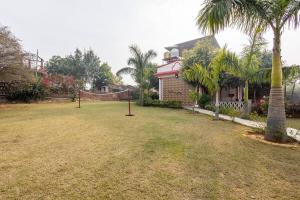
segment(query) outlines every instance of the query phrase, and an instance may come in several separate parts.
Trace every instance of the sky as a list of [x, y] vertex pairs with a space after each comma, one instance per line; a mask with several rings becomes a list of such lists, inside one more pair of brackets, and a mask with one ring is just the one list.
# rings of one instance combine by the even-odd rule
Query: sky
[[[165, 51], [164, 47], [194, 39], [204, 36], [196, 25], [196, 18], [199, 10], [202, 6], [203, 0], [25, 0], [0, 0], [1, 9], [0, 14], [0, 24], [10, 27], [10, 29], [21, 41], [24, 50], [34, 52], [38, 49], [41, 57], [47, 60], [54, 55], [64, 56], [72, 53], [76, 48], [85, 49], [93, 49], [103, 62], [107, 62], [111, 66], [114, 73], [123, 67], [126, 67], [127, 60], [130, 55], [128, 48], [129, 45], [136, 44], [144, 51], [151, 49], [155, 50], [158, 54], [154, 62], [161, 64], [161, 60]], [[300, 29], [296, 30], [285, 30], [282, 40], [282, 57], [286, 64], [300, 64]], [[237, 30], [228, 28], [216, 35], [216, 37], [221, 47], [225, 45], [231, 50], [239, 53], [248, 40], [246, 35]], [[268, 49], [272, 49], [272, 33], [268, 32], [264, 35], [268, 42]], [[125, 76], [122, 81], [126, 84], [132, 84], [134, 83], [130, 76]]]

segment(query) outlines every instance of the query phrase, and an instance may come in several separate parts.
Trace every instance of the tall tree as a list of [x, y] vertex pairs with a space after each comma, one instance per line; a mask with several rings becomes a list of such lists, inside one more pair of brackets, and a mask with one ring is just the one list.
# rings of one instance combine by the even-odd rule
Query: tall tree
[[[101, 65], [101, 63], [100, 58], [96, 55], [92, 49], [91, 49], [83, 53], [83, 58], [82, 62], [85, 69], [86, 79], [86, 81], [92, 84], [94, 83], [99, 74], [100, 69]], [[104, 64], [108, 66], [106, 63]]]
[[[184, 71], [188, 69], [192, 69], [193, 68], [195, 64], [200, 64], [203, 68], [208, 68], [211, 62], [217, 51], [217, 49], [213, 48], [211, 44], [209, 43], [203, 43], [197, 42], [199, 43], [196, 43], [195, 47], [189, 50], [184, 51], [183, 55], [182, 64], [183, 68], [182, 70]], [[190, 83], [196, 87], [196, 92], [199, 92], [199, 89], [201, 85], [199, 80], [196, 74], [195, 73], [195, 77], [193, 79], [194, 81], [191, 81], [192, 79], [187, 80]]]
[[100, 90], [101, 87], [106, 86], [110, 84], [118, 83], [117, 82], [117, 77], [112, 73], [111, 68], [107, 63], [101, 63], [99, 67], [95, 69], [94, 79], [92, 83], [93, 87], [93, 88]]
[[7, 81], [22, 80], [28, 82], [32, 82], [34, 78], [33, 79], [33, 74], [31, 70], [26, 68], [25, 67], [23, 63], [24, 55], [24, 53], [18, 39], [14, 36], [12, 32], [5, 26], [0, 26], [0, 81]]
[[158, 90], [159, 88], [159, 80], [155, 75], [156, 71], [157, 73], [157, 68], [156, 66], [158, 65], [151, 64], [153, 65], [148, 65], [150, 66], [146, 69], [145, 73], [146, 87], [147, 90], [154, 89]]
[[71, 66], [69, 66], [69, 65], [66, 58], [62, 58], [61, 56], [52, 56], [46, 64], [46, 68], [48, 73], [50, 74], [54, 74], [69, 75], [71, 74]]
[[248, 113], [250, 108], [248, 107], [249, 97], [249, 83], [259, 83], [263, 82], [263, 78], [259, 75], [262, 57], [263, 48], [266, 43], [259, 29], [257, 29], [250, 35], [249, 40], [249, 44], [245, 46], [242, 52], [241, 59], [233, 53], [228, 52], [224, 54], [223, 53], [224, 57], [220, 58], [220, 62], [226, 63], [226, 68], [227, 73], [231, 74], [237, 77], [245, 83], [244, 92], [244, 101], [246, 108], [246, 112]]
[[143, 105], [144, 99], [144, 91], [147, 85], [146, 72], [146, 70], [152, 66], [151, 60], [158, 55], [152, 50], [148, 50], [147, 52], [143, 53], [138, 46], [134, 45], [132, 45], [128, 47], [132, 56], [132, 57], [129, 58], [127, 64], [133, 67], [127, 67], [120, 69], [117, 73], [118, 77], [122, 74], [130, 74], [138, 85], [140, 90], [139, 95], [140, 105], [144, 106]]
[[197, 25], [205, 32], [216, 33], [228, 26], [234, 26], [248, 33], [249, 33], [259, 26], [265, 31], [269, 28], [273, 31], [274, 38], [273, 43], [272, 75], [268, 114], [265, 139], [272, 141], [279, 141], [284, 142], [288, 139], [286, 131], [286, 119], [284, 103], [284, 96], [282, 86], [282, 73], [281, 50], [281, 37], [285, 27], [296, 29], [300, 23], [300, 15], [299, 11], [300, 7], [300, 0], [206, 0], [203, 8], [201, 9], [197, 18]]
[[82, 80], [86, 82], [87, 82], [88, 76], [87, 78], [87, 73], [84, 62], [83, 61], [83, 56], [84, 56], [81, 50], [77, 49], [76, 49], [74, 53], [74, 55], [71, 55], [67, 57], [67, 61], [70, 62], [71, 68], [72, 66], [71, 73], [77, 80]]
[[46, 68], [49, 74], [54, 74], [69, 75], [74, 77], [75, 79], [84, 81], [86, 83], [90, 84], [93, 89], [98, 88], [99, 90], [102, 86], [114, 83], [120, 83], [120, 80], [112, 73], [111, 68], [107, 63], [102, 63], [100, 59], [92, 49], [83, 52], [77, 48], [73, 55], [69, 55], [65, 57], [53, 56], [46, 64]]

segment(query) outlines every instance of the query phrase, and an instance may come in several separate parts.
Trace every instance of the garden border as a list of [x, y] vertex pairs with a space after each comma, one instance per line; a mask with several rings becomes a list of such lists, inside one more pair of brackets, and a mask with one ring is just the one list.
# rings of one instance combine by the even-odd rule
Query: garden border
[[[253, 128], [258, 128], [263, 129], [266, 127], [266, 123], [262, 122], [257, 122], [236, 117], [231, 117], [227, 115], [219, 114], [219, 118], [225, 120], [230, 121], [246, 126]], [[292, 138], [300, 142], [300, 130], [288, 127], [286, 130], [287, 130], [287, 135]], [[208, 115], [213, 116], [215, 115], [213, 111], [197, 108], [193, 108], [192, 106], [183, 106], [183, 108], [189, 110]]]

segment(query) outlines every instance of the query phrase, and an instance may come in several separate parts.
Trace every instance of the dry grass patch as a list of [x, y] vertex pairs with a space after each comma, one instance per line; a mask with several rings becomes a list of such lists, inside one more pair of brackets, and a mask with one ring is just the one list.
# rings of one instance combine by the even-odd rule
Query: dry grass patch
[[0, 109], [0, 199], [252, 199], [297, 199], [300, 195], [299, 187], [300, 183], [300, 150], [263, 144], [243, 136], [249, 129], [230, 122], [222, 121], [214, 121], [203, 115], [192, 115], [183, 110], [133, 107], [134, 117], [125, 117], [127, 110], [126, 103], [98, 102], [84, 102], [81, 109], [77, 109], [74, 103], [49, 104], [11, 105]]

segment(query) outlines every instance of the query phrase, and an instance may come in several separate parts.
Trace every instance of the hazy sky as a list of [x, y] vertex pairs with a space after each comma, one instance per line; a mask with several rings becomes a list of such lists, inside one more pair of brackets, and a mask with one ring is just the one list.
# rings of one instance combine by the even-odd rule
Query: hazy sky
[[[126, 62], [129, 55], [128, 46], [131, 44], [138, 44], [144, 52], [149, 49], [153, 49], [158, 52], [158, 57], [155, 61], [160, 64], [164, 50], [165, 51], [163, 47], [193, 39], [203, 36], [196, 26], [195, 21], [198, 11], [202, 4], [203, 0], [25, 0], [0, 0], [1, 9], [0, 14], [0, 24], [9, 26], [13, 33], [21, 40], [25, 50], [34, 52], [38, 49], [41, 56], [47, 60], [53, 55], [59, 55], [64, 56], [73, 52], [76, 48], [87, 49], [92, 48], [98, 54], [102, 61], [108, 62], [114, 72], [121, 68], [126, 66]], [[282, 53], [283, 57], [287, 64], [300, 64], [300, 29], [293, 31], [286, 30], [283, 37]], [[227, 29], [216, 36], [221, 46], [227, 44], [229, 49], [239, 53], [244, 44], [247, 43], [247, 36], [237, 30]], [[269, 42], [268, 48], [271, 49], [272, 34], [267, 32], [266, 37]], [[128, 76], [124, 78], [124, 83], [133, 83]]]

